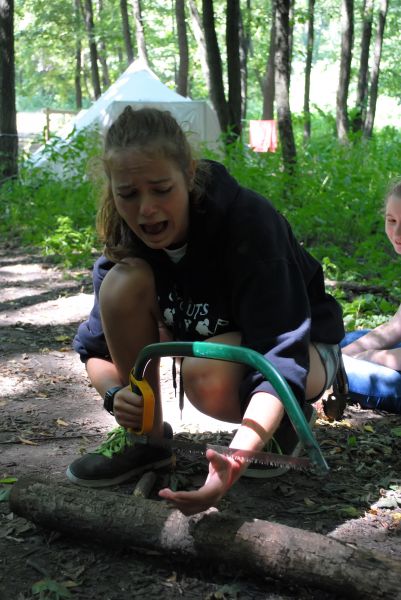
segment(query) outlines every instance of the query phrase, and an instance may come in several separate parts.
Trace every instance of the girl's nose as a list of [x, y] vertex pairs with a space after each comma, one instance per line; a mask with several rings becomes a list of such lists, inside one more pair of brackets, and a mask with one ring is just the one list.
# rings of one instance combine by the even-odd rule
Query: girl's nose
[[145, 217], [147, 218], [156, 212], [156, 207], [154, 201], [154, 199], [148, 194], [143, 194], [141, 198], [140, 205], [140, 214]]

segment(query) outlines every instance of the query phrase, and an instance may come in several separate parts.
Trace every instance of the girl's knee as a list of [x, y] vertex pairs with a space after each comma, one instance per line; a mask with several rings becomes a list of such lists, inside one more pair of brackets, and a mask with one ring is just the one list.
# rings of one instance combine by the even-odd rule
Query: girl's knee
[[129, 259], [128, 262], [116, 264], [106, 275], [100, 287], [99, 300], [102, 313], [113, 313], [116, 309], [119, 314], [132, 310], [139, 304], [153, 309], [156, 302], [155, 284], [152, 270], [146, 262], [140, 259]]
[[237, 370], [238, 365], [233, 365], [219, 361], [213, 360], [194, 358], [185, 358], [181, 366], [185, 392], [191, 403], [199, 410], [205, 414], [217, 419], [231, 421], [235, 421], [240, 417], [239, 408], [238, 389], [241, 377]]

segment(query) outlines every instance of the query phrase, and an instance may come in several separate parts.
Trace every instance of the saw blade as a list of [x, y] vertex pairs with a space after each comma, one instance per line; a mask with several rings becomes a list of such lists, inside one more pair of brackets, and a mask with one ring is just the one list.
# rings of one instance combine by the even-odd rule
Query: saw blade
[[210, 449], [225, 456], [230, 456], [239, 460], [243, 460], [248, 463], [252, 463], [266, 466], [281, 467], [287, 467], [293, 469], [306, 470], [313, 469], [313, 465], [310, 459], [306, 457], [296, 457], [269, 452], [244, 450], [222, 445], [218, 445], [205, 442], [195, 442], [179, 440], [174, 438], [170, 439], [165, 438], [156, 442], [150, 441], [147, 436], [139, 435], [132, 435], [132, 438], [135, 443], [147, 444], [156, 447], [166, 448], [191, 455], [200, 455], [205, 456], [207, 450]]

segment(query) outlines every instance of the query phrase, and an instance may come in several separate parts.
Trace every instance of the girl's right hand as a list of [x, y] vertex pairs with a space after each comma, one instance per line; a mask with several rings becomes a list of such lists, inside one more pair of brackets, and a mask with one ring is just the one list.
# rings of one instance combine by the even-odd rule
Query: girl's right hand
[[117, 392], [114, 398], [114, 406], [113, 410], [115, 418], [118, 424], [128, 429], [129, 428], [136, 430], [141, 429], [143, 417], [143, 397], [132, 392], [130, 386], [126, 386]]

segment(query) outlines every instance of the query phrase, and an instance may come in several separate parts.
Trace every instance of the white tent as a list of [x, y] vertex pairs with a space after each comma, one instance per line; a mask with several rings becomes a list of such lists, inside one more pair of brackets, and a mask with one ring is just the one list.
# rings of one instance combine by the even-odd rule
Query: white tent
[[[203, 142], [210, 148], [217, 149], [220, 130], [216, 114], [209, 104], [204, 100], [195, 101], [181, 96], [164, 85], [152, 71], [140, 61], [134, 61], [109, 89], [98, 98], [89, 109], [81, 111], [70, 124], [59, 133], [60, 139], [65, 139], [74, 129], [78, 131], [84, 128], [98, 126], [102, 132], [109, 126], [128, 104], [135, 108], [152, 107], [170, 111], [185, 131], [189, 132], [189, 136], [192, 143]], [[32, 157], [35, 165], [39, 166], [47, 161], [43, 152], [44, 147], [40, 147]]]

